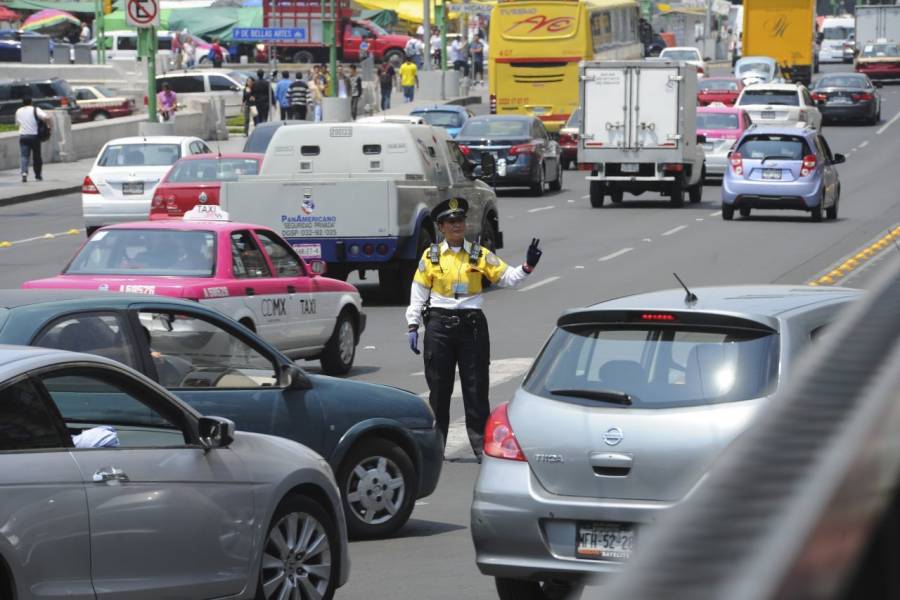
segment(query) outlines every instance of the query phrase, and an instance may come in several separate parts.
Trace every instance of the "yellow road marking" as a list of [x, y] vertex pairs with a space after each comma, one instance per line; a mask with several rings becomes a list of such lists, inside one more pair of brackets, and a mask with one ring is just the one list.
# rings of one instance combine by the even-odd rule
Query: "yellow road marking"
[[900, 225], [892, 229], [886, 234], [855, 253], [850, 255], [831, 268], [828, 272], [808, 282], [810, 286], [834, 285], [840, 283], [840, 280], [861, 267], [887, 249], [893, 246], [896, 240], [900, 239]]

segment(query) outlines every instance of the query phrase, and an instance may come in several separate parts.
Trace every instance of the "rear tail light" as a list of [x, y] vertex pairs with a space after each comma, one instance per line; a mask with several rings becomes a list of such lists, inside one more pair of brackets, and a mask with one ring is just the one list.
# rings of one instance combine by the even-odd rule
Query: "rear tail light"
[[662, 169], [664, 173], [680, 173], [684, 171], [684, 165], [681, 163], [662, 163]]
[[730, 157], [730, 163], [733, 171], [735, 175], [743, 175], [742, 155], [738, 152], [734, 152]]
[[822, 93], [813, 93], [811, 96], [813, 100], [819, 102], [823, 102], [827, 100], [827, 95]]
[[518, 144], [520, 145], [515, 145], [510, 148], [507, 153], [508, 156], [516, 156], [520, 154], [529, 154], [533, 153], [536, 149], [536, 144]]
[[669, 322], [676, 321], [676, 317], [672, 314], [666, 313], [645, 313], [641, 315], [641, 320], [646, 321], [654, 321]]
[[467, 157], [471, 154], [471, 150], [470, 149], [467, 145], [459, 144], [458, 147], [462, 154]]
[[851, 97], [854, 102], [870, 101], [874, 99], [873, 94], [865, 92], [860, 93], [852, 93]]
[[800, 177], [805, 177], [809, 176], [815, 172], [817, 164], [817, 160], [815, 155], [806, 155], [803, 160], [800, 172]]
[[82, 194], [99, 194], [99, 191], [90, 177], [91, 176], [85, 176], [83, 180], [82, 189]]
[[492, 94], [491, 94], [489, 98], [490, 115], [491, 114], [496, 114], [497, 112], [497, 102], [496, 95]]
[[503, 403], [494, 410], [489, 418], [486, 426], [483, 447], [484, 454], [495, 458], [518, 461], [527, 461], [516, 439], [508, 418], [508, 403]]
[[151, 209], [160, 208], [163, 202], [163, 198], [159, 195], [154, 195], [151, 202]]

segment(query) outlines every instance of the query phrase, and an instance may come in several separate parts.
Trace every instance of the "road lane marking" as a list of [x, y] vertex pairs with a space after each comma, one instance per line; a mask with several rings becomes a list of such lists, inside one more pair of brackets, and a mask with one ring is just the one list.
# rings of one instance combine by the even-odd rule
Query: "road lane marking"
[[531, 209], [526, 212], [530, 213], [534, 213], [548, 210], [556, 208], [555, 207], [555, 205], [549, 205], [547, 206], [540, 207], [532, 209]]
[[661, 234], [663, 236], [669, 236], [682, 230], [687, 228], [689, 226], [685, 225], [681, 225], [676, 227], [675, 227]]
[[717, 212], [710, 213], [709, 216], [712, 217], [720, 216], [721, 215], [721, 211], [715, 211]]
[[704, 221], [704, 219], [702, 218], [696, 218], [695, 221], [700, 222]]
[[8, 248], [17, 245], [40, 240], [54, 239], [60, 236], [77, 235], [83, 232], [84, 230], [73, 228], [62, 232], [49, 233], [13, 241], [0, 241], [0, 248]]
[[577, 265], [573, 267], [573, 268], [577, 270], [586, 268], [582, 265]]
[[569, 199], [568, 198], [567, 203], [574, 203], [577, 202], [573, 199]]
[[613, 259], [623, 255], [633, 250], [631, 247], [627, 247], [600, 258], [599, 257], [598, 262], [605, 262]]
[[880, 135], [886, 130], [900, 118], [900, 111], [895, 116], [879, 129], [876, 131], [876, 135]]
[[869, 144], [869, 140], [865, 140], [857, 147], [860, 149], [864, 148]]
[[517, 291], [522, 292], [530, 291], [548, 284], [560, 279], [560, 276], [552, 276], [540, 281], [522, 288]]
[[584, 195], [580, 198], [584, 200], [585, 199], [589, 199], [590, 197], [590, 195]]
[[841, 281], [850, 277], [852, 273], [859, 270], [883, 254], [885, 250], [893, 250], [900, 239], [900, 226], [894, 225], [886, 234], [862, 248], [844, 257], [822, 274], [807, 282], [809, 286], [821, 286], [840, 285]]

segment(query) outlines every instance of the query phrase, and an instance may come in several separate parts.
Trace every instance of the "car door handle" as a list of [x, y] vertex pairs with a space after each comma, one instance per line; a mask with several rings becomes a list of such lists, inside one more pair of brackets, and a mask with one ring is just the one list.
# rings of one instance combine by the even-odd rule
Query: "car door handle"
[[120, 469], [113, 467], [105, 467], [107, 468], [102, 468], [94, 473], [92, 477], [93, 481], [98, 483], [115, 481], [120, 482], [130, 482], [128, 475]]
[[255, 295], [255, 291], [254, 288], [250, 287], [246, 287], [248, 288], [245, 288], [245, 293], [247, 296], [251, 296]]
[[633, 464], [633, 456], [630, 454], [606, 452], [592, 452], [589, 457], [589, 461], [596, 475], [608, 477], [622, 477], [627, 476], [631, 469]]
[[287, 288], [287, 292], [291, 294], [297, 293], [296, 292], [296, 287], [292, 285], [288, 285]]

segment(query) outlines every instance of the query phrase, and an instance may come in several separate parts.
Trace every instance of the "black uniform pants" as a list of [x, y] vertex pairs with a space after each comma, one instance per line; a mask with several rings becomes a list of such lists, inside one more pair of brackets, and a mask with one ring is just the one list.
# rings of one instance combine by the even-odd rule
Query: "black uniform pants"
[[429, 400], [439, 428], [443, 435], [445, 446], [449, 425], [449, 409], [455, 381], [455, 373], [458, 365], [463, 398], [467, 433], [475, 455], [480, 458], [483, 452], [483, 434], [490, 413], [489, 394], [490, 344], [487, 320], [481, 310], [465, 310], [457, 311], [433, 309], [425, 329], [424, 352], [425, 373], [430, 392]]

